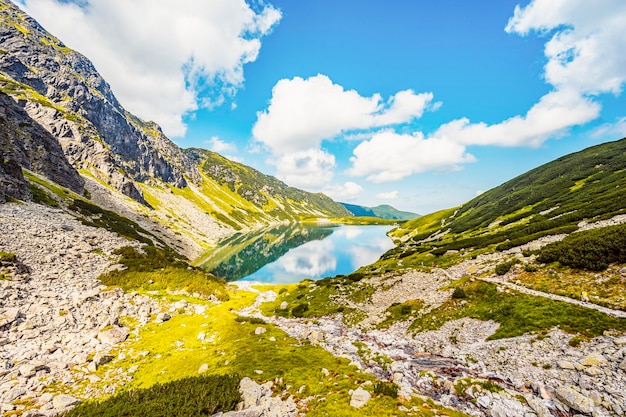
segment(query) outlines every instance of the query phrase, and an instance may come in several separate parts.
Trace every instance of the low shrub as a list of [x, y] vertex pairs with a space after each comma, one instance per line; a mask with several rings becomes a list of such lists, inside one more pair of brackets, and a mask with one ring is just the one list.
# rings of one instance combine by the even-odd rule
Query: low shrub
[[398, 395], [399, 388], [397, 384], [391, 382], [379, 381], [374, 384], [373, 389], [375, 394], [386, 396], [396, 399]]
[[467, 297], [467, 296], [463, 288], [461, 287], [455, 287], [452, 294], [452, 298], [455, 299], [462, 299]]
[[515, 258], [515, 260], [512, 260], [505, 262], [497, 264], [495, 268], [495, 271], [497, 275], [504, 275], [509, 272], [513, 265], [514, 265], [518, 262]]
[[183, 417], [210, 416], [220, 412], [226, 412], [234, 410], [241, 397], [239, 390], [240, 377], [236, 375], [211, 375], [207, 376], [190, 377], [162, 384], [157, 384], [147, 389], [139, 389], [124, 391], [102, 402], [87, 402], [61, 415], [65, 417], [108, 417], [131, 416], [156, 417], [168, 417], [172, 416]]
[[293, 308], [291, 312], [293, 317], [297, 317], [300, 318], [304, 317], [304, 315], [309, 309], [309, 308], [308, 304], [304, 303], [300, 304], [299, 304]]

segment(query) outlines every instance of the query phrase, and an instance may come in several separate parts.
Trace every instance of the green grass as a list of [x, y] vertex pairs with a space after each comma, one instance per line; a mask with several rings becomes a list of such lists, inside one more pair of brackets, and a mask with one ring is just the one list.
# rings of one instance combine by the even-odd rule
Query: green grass
[[216, 413], [234, 410], [241, 397], [238, 389], [240, 378], [235, 375], [212, 375], [185, 378], [163, 384], [158, 383], [147, 389], [134, 389], [122, 392], [102, 402], [88, 402], [80, 405], [68, 412], [63, 414], [64, 417], [109, 417], [132, 416], [155, 417], [168, 417], [172, 416], [183, 417], [210, 416]]
[[227, 300], [228, 296], [225, 287], [225, 282], [206, 272], [189, 266], [179, 255], [172, 251], [149, 246], [142, 248], [145, 253], [138, 251], [134, 247], [127, 246], [113, 252], [121, 258], [117, 261], [125, 266], [126, 270], [109, 272], [99, 277], [103, 284], [111, 286], [118, 286], [127, 291], [141, 290], [143, 291], [176, 290], [185, 289], [189, 294], [198, 293], [205, 297], [212, 295], [221, 300]]
[[17, 260], [17, 256], [13, 253], [0, 251], [0, 262], [4, 262], [11, 263], [15, 262]]
[[498, 292], [496, 285], [480, 281], [466, 283], [464, 287], [466, 305], [461, 305], [458, 300], [449, 300], [440, 307], [414, 321], [411, 327], [414, 331], [437, 329], [446, 322], [464, 317], [469, 317], [482, 320], [492, 320], [500, 324], [500, 328], [488, 339], [499, 339], [519, 336], [531, 332], [541, 332], [557, 327], [568, 333], [582, 335], [586, 337], [594, 337], [602, 335], [604, 331], [612, 329], [626, 331], [626, 319], [612, 317], [594, 310], [563, 302], [514, 292]]
[[390, 306], [386, 311], [389, 315], [381, 322], [379, 323], [378, 328], [388, 328], [393, 324], [399, 321], [408, 320], [413, 314], [418, 314], [425, 304], [420, 300], [411, 300], [403, 303], [395, 303]]

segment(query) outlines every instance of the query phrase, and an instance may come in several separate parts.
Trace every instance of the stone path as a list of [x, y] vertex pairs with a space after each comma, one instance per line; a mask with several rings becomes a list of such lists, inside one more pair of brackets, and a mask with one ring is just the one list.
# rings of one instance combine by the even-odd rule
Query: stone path
[[542, 297], [577, 305], [587, 308], [596, 310], [608, 315], [621, 318], [626, 318], [626, 311], [616, 310], [605, 307], [595, 304], [574, 299], [567, 297], [535, 290], [500, 279], [493, 277], [478, 278], [478, 279], [487, 282], [505, 286], [520, 292], [535, 296]]

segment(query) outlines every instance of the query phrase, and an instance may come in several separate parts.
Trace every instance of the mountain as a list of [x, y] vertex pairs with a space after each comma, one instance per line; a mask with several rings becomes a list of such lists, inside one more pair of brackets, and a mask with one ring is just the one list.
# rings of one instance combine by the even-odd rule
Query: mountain
[[368, 207], [345, 203], [340, 203], [355, 216], [360, 217], [375, 217], [394, 220], [411, 220], [421, 216], [420, 215], [412, 212], [400, 211], [389, 205], [381, 205], [374, 207]]
[[464, 248], [484, 248], [493, 246], [500, 250], [505, 250], [547, 235], [571, 232], [578, 229], [580, 223], [604, 220], [620, 214], [626, 214], [626, 138], [620, 140], [591, 147], [579, 152], [568, 155], [534, 169], [484, 193], [459, 207], [434, 213], [406, 223], [391, 233], [393, 237], [404, 243], [405, 255], [412, 251], [429, 252], [439, 256], [449, 250], [458, 250]]
[[178, 250], [193, 258], [207, 248], [214, 246], [217, 240], [238, 231], [255, 229], [283, 221], [298, 221], [305, 218], [349, 216], [349, 212], [326, 196], [309, 193], [289, 187], [276, 179], [207, 151], [197, 149], [184, 151], [166, 137], [156, 123], [143, 121], [125, 110], [115, 97], [110, 87], [87, 58], [66, 46], [8, 0], [0, 0], [0, 100], [3, 104], [2, 117], [6, 120], [0, 132], [3, 157], [0, 175], [5, 193], [12, 198], [29, 198], [31, 192], [20, 177], [16, 166], [28, 169], [78, 193], [88, 195], [94, 203], [119, 213], [140, 224], [142, 228], [153, 231]]

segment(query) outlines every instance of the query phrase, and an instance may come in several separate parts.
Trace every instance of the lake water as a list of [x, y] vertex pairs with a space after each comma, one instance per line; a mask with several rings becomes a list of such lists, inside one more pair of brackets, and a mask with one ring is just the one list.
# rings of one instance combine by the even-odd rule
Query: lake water
[[290, 224], [276, 227], [248, 234], [237, 234], [225, 240], [214, 250], [203, 255], [195, 264], [229, 281], [240, 280], [257, 281], [267, 283], [296, 283], [306, 278], [315, 279], [341, 274], [346, 275], [365, 265], [375, 262], [381, 255], [395, 246], [386, 234], [392, 226], [363, 226], [351, 225], [329, 226], [297, 225]]

